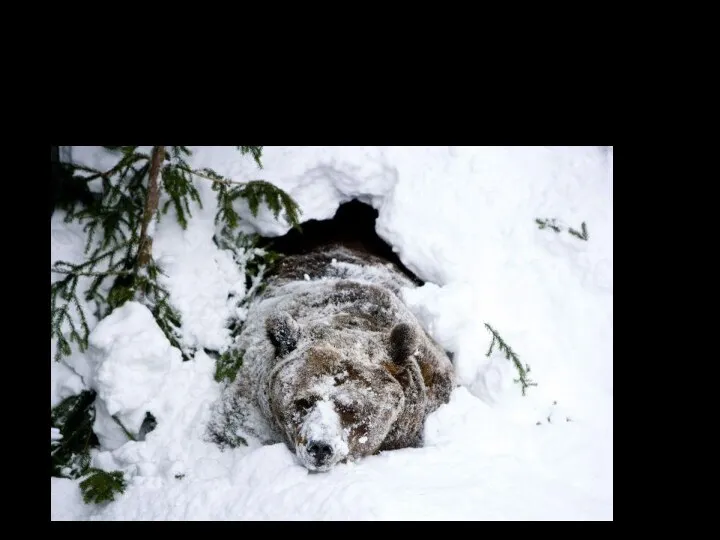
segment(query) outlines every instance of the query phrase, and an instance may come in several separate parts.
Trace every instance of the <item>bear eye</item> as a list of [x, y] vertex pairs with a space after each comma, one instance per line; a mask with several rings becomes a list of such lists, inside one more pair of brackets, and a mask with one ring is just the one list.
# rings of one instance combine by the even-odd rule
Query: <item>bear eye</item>
[[354, 405], [350, 404], [341, 404], [336, 404], [336, 409], [342, 420], [345, 425], [350, 424], [354, 422], [357, 418], [357, 409]]
[[344, 413], [355, 413], [356, 409], [353, 405], [349, 404], [338, 404], [338, 410]]
[[301, 410], [301, 411], [305, 412], [311, 408], [313, 404], [311, 400], [303, 398], [302, 398], [295, 401], [295, 407]]

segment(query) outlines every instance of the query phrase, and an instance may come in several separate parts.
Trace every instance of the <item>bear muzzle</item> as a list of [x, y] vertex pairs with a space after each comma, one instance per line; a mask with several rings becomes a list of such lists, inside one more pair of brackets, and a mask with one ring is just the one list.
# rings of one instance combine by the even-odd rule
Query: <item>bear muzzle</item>
[[296, 446], [296, 455], [301, 465], [311, 471], [326, 472], [333, 468], [338, 463], [347, 457], [347, 452], [342, 451], [344, 444], [337, 444], [341, 441], [329, 441], [311, 439], [303, 444], [299, 442]]
[[331, 444], [323, 441], [318, 441], [310, 440], [306, 446], [306, 455], [308, 456], [311, 466], [316, 470], [326, 470], [330, 468], [334, 462], [333, 458], [334, 450]]
[[298, 439], [296, 441], [296, 454], [301, 464], [311, 471], [324, 472], [330, 470], [333, 466], [347, 457], [348, 449], [344, 434], [344, 430], [337, 413], [328, 401], [319, 401], [307, 416], [301, 427]]

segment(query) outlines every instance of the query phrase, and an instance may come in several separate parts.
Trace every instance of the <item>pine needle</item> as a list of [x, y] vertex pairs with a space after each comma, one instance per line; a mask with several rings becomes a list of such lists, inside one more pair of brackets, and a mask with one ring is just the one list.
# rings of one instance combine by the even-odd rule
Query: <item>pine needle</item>
[[512, 362], [516, 368], [519, 374], [519, 378], [514, 380], [515, 383], [521, 384], [522, 395], [525, 396], [527, 388], [531, 386], [537, 386], [537, 384], [529, 379], [530, 367], [527, 363], [523, 366], [518, 356], [500, 336], [495, 329], [485, 322], [485, 326], [492, 335], [492, 339], [489, 350], [486, 355], [488, 358], [492, 354], [493, 346], [497, 344], [498, 349], [505, 354], [506, 358]]

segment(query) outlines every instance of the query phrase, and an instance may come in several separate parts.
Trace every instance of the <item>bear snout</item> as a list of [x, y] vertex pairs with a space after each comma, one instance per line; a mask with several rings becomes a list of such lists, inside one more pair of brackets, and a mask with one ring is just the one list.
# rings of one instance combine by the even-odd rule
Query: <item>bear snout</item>
[[344, 430], [338, 415], [329, 401], [323, 400], [317, 402], [304, 421], [300, 429], [300, 436], [296, 443], [296, 454], [303, 465], [310, 470], [319, 471], [327, 471], [334, 465], [346, 457], [348, 451]]
[[327, 472], [336, 464], [344, 459], [346, 452], [343, 452], [342, 443], [338, 444], [340, 441], [333, 441], [318, 439], [311, 439], [305, 444], [299, 444], [296, 448], [296, 455], [301, 465], [311, 471], [320, 472]]
[[313, 441], [308, 442], [307, 449], [308, 455], [312, 458], [317, 466], [321, 466], [327, 463], [332, 457], [334, 453], [332, 445], [322, 441]]

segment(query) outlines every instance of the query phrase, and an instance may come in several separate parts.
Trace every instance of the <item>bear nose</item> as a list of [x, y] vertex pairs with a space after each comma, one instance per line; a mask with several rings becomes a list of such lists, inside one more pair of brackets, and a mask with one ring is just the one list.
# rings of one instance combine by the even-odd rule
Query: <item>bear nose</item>
[[323, 462], [328, 460], [332, 456], [333, 452], [332, 446], [324, 442], [316, 441], [310, 441], [307, 446], [307, 450], [310, 455], [318, 462]]

